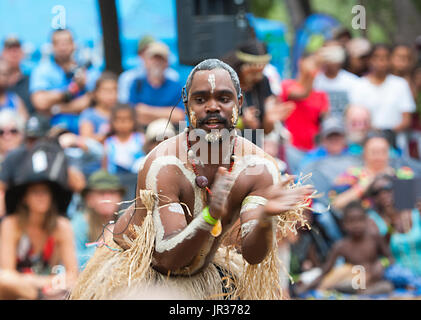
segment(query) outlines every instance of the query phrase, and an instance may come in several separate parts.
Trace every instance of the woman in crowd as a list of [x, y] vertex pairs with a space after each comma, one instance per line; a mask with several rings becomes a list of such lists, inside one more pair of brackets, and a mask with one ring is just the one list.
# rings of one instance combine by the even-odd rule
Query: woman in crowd
[[79, 134], [83, 137], [93, 138], [102, 143], [105, 139], [110, 130], [109, 121], [110, 123], [111, 110], [117, 103], [118, 90], [117, 89], [118, 78], [114, 73], [105, 71], [96, 82], [95, 88], [92, 94], [94, 105], [91, 107], [86, 109], [80, 114], [79, 123]]
[[413, 175], [413, 171], [407, 167], [403, 167], [396, 170], [390, 166], [389, 162], [390, 146], [384, 135], [380, 133], [372, 133], [368, 135], [363, 147], [363, 165], [359, 167], [352, 167], [347, 170], [336, 179], [334, 186], [330, 193], [333, 209], [340, 211], [347, 205], [353, 201], [362, 200], [366, 198], [367, 192], [371, 184], [378, 175], [384, 174], [388, 174], [393, 176], [398, 175]]
[[[58, 181], [49, 179], [50, 171], [44, 168], [51, 168], [46, 161], [45, 154], [38, 153], [34, 162], [35, 154], [29, 162], [38, 163], [30, 170], [24, 171], [22, 181], [7, 189], [6, 196], [7, 216], [2, 220], [0, 240], [0, 269], [21, 278], [7, 297], [22, 298], [40, 298], [53, 292], [65, 292], [70, 289], [77, 276], [77, 264], [73, 234], [70, 222], [65, 216], [66, 208], [70, 200], [71, 192]], [[19, 295], [24, 287], [30, 287], [37, 296], [33, 296], [27, 291], [23, 297]], [[60, 267], [65, 269], [64, 277], [57, 275]]]

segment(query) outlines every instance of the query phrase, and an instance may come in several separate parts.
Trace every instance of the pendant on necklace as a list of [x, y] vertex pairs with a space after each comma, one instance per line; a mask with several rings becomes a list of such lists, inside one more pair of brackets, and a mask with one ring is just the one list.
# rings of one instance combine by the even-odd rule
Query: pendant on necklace
[[195, 179], [196, 185], [201, 188], [206, 188], [208, 185], [208, 179], [204, 176], [197, 176]]

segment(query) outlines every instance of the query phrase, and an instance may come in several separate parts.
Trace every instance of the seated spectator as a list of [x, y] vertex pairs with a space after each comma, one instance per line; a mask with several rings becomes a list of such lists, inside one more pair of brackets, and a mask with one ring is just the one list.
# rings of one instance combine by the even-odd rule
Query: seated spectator
[[[146, 74], [146, 71], [144, 61], [144, 57], [145, 51], [150, 43], [156, 42], [152, 36], [146, 35], [139, 40], [138, 47], [138, 57], [139, 65], [135, 68], [126, 71], [120, 74], [118, 81], [118, 99], [120, 103], [129, 103], [130, 88], [133, 82], [136, 79]], [[179, 77], [178, 72], [168, 66], [164, 73], [165, 77], [173, 81], [178, 81]]]
[[[298, 291], [298, 294], [311, 289], [328, 290], [336, 290], [348, 293], [371, 294], [387, 293], [393, 290], [392, 284], [384, 280], [383, 276], [385, 268], [382, 258], [387, 258], [390, 262], [394, 262], [389, 249], [383, 238], [378, 235], [370, 233], [367, 224], [367, 216], [363, 207], [357, 202], [352, 202], [344, 210], [343, 224], [346, 232], [346, 237], [334, 244], [333, 248], [329, 253], [326, 263], [322, 267], [321, 274], [315, 279], [309, 283], [301, 286]], [[364, 272], [364, 276], [360, 274], [361, 281], [354, 281], [358, 284], [357, 288], [353, 280], [358, 275], [358, 272], [353, 272], [355, 266], [364, 268], [360, 272]], [[343, 257], [345, 260], [345, 264], [334, 267], [338, 257]]]
[[397, 211], [394, 206], [393, 187], [392, 178], [390, 175], [384, 174], [376, 177], [368, 190], [367, 194], [371, 201], [371, 207], [367, 213], [372, 223], [370, 223], [374, 233], [377, 233], [384, 237], [388, 244], [393, 230], [392, 225], [397, 213]]
[[8, 186], [12, 185], [16, 174], [18, 171], [14, 169], [20, 166], [21, 162], [39, 139], [46, 135], [49, 129], [49, 122], [45, 118], [38, 116], [31, 116], [25, 124], [23, 143], [13, 150], [8, 153], [2, 163], [0, 170], [0, 217], [4, 216], [5, 212], [4, 201], [4, 193]]
[[392, 254], [396, 261], [396, 263], [399, 267], [409, 269], [415, 276], [419, 278], [418, 282], [418, 287], [421, 287], [421, 250], [419, 245], [421, 242], [421, 216], [420, 218], [421, 201], [419, 200], [416, 208], [409, 210], [403, 210], [394, 216], [393, 225], [393, 232], [390, 238], [390, 246]]
[[59, 127], [53, 127], [48, 134], [49, 137], [56, 139], [64, 151], [70, 167], [72, 167], [83, 173], [86, 178], [87, 178], [94, 172], [100, 169], [102, 165], [102, 161], [104, 157], [104, 148], [101, 143], [94, 139], [77, 135]]
[[1, 165], [5, 158], [8, 153], [13, 150], [19, 147], [23, 141], [24, 129], [25, 122], [18, 114], [8, 109], [3, 109], [5, 110], [0, 111], [0, 172], [1, 170]]
[[361, 105], [366, 107], [370, 110], [372, 121], [372, 128], [385, 131], [391, 135], [391, 145], [406, 154], [407, 148], [406, 136], [402, 133], [411, 126], [411, 113], [415, 111], [415, 103], [408, 83], [402, 78], [389, 74], [390, 64], [390, 50], [387, 45], [378, 44], [373, 47], [369, 57], [369, 73], [360, 79], [358, 83], [354, 88], [351, 97], [351, 103]]
[[373, 133], [368, 136], [364, 145], [363, 158], [364, 164], [360, 167], [352, 167], [348, 169], [336, 179], [335, 184], [330, 193], [330, 197], [332, 200], [332, 205], [333, 209], [341, 211], [347, 205], [353, 201], [361, 200], [365, 198], [368, 190], [371, 184], [378, 175], [384, 174], [388, 174], [393, 176], [398, 175], [405, 175], [414, 176], [413, 170], [408, 167], [404, 167], [395, 169], [390, 164], [389, 149], [390, 149], [388, 141], [382, 133]]
[[20, 116], [26, 120], [28, 118], [28, 114], [25, 106], [22, 100], [16, 93], [9, 90], [9, 82], [10, 68], [5, 60], [0, 59], [0, 110], [8, 109], [18, 113]]
[[329, 117], [324, 120], [321, 127], [320, 137], [321, 141], [319, 146], [312, 150], [307, 153], [303, 158], [300, 164], [300, 168], [302, 168], [310, 162], [319, 160], [326, 157], [348, 154], [348, 150], [346, 141], [345, 134], [344, 126], [341, 120], [335, 117]]
[[320, 130], [320, 125], [324, 116], [329, 110], [328, 96], [325, 92], [314, 90], [313, 85], [314, 79], [318, 71], [318, 63], [315, 56], [305, 55], [299, 60], [299, 69], [297, 79], [284, 80], [282, 83], [282, 101], [294, 101], [295, 107], [291, 114], [286, 118], [285, 123], [286, 128], [290, 131], [292, 139], [286, 147], [286, 151], [287, 163], [292, 174], [298, 173], [298, 166], [305, 153], [311, 150], [315, 147], [315, 138]]
[[105, 141], [104, 145], [105, 151], [105, 156], [103, 168], [106, 168], [108, 172], [113, 174], [130, 173], [137, 173], [139, 169], [135, 167], [137, 160], [144, 156], [143, 146], [145, 140], [144, 135], [136, 130], [137, 127], [136, 122], [135, 110], [128, 105], [118, 105], [112, 109], [111, 118], [111, 134]]
[[79, 114], [90, 105], [91, 101], [88, 84], [90, 84], [97, 75], [94, 71], [78, 64], [73, 58], [75, 46], [71, 32], [66, 29], [57, 29], [52, 34], [52, 42], [53, 56], [51, 59], [43, 60], [33, 71], [30, 78], [30, 84], [31, 100], [37, 112], [51, 118], [51, 126], [58, 125], [74, 133], [78, 134], [79, 126], [78, 127]]
[[10, 68], [9, 72], [9, 90], [16, 93], [22, 100], [28, 114], [31, 115], [35, 112], [35, 110], [30, 99], [29, 84], [29, 74], [24, 73], [21, 68], [21, 63], [24, 58], [24, 53], [22, 49], [21, 42], [19, 39], [13, 36], [9, 36], [4, 42], [1, 57], [6, 61]]
[[345, 50], [340, 44], [334, 41], [330, 41], [325, 43], [325, 44], [317, 53], [321, 60], [321, 72], [318, 73], [314, 80], [314, 90], [323, 91], [327, 93], [329, 97], [330, 110], [330, 114], [339, 118], [343, 118], [344, 112], [346, 107], [349, 103], [352, 90], [354, 86], [359, 80], [357, 76], [347, 71], [342, 68], [345, 62], [346, 55]]
[[185, 120], [184, 108], [181, 96], [182, 87], [180, 83], [169, 79], [164, 75], [168, 65], [169, 48], [163, 43], [159, 42], [154, 42], [149, 44], [144, 54], [144, 60], [146, 73], [137, 78], [131, 85], [129, 99], [129, 103], [135, 106], [138, 124], [145, 126], [154, 120], [161, 118], [171, 118], [171, 122], [178, 125], [178, 122]]
[[87, 185], [82, 194], [84, 205], [84, 209], [76, 214], [72, 219], [72, 224], [75, 235], [76, 249], [79, 267], [82, 270], [95, 251], [95, 245], [87, 245], [90, 243], [100, 242], [104, 227], [106, 225], [117, 217], [119, 206], [125, 191], [117, 176], [112, 175], [103, 170], [98, 170], [89, 177]]
[[92, 107], [88, 108], [81, 112], [79, 120], [79, 132], [81, 136], [95, 139], [100, 142], [103, 143], [109, 131], [109, 125], [111, 110], [117, 103], [117, 76], [110, 72], [104, 72], [96, 82], [95, 88], [92, 94], [94, 104]]
[[[72, 228], [70, 222], [65, 216], [66, 209], [71, 197], [71, 192], [67, 187], [65, 167], [57, 167], [54, 163], [59, 163], [60, 153], [53, 153], [40, 149], [35, 153], [31, 154], [24, 159], [20, 172], [15, 176], [15, 183], [6, 190], [6, 198], [7, 216], [1, 221], [0, 246], [0, 266], [1, 270], [24, 273], [25, 279], [20, 285], [27, 286], [29, 282], [41, 294], [59, 289], [54, 287], [54, 281], [57, 277], [57, 266], [62, 265], [65, 269], [65, 275], [63, 281], [64, 286], [61, 290], [70, 290], [77, 276], [77, 262]], [[16, 291], [19, 291], [19, 287], [15, 287]]]
[[346, 109], [344, 114], [345, 128], [346, 135], [349, 152], [354, 155], [361, 156], [363, 151], [363, 144], [368, 134], [371, 129], [371, 117], [370, 113], [368, 109], [362, 106], [356, 105], [349, 105]]

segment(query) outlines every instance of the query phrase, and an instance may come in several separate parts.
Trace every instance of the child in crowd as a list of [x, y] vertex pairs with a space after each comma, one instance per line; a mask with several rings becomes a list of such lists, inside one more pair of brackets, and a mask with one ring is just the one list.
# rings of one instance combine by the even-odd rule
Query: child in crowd
[[112, 109], [111, 116], [111, 131], [110, 136], [106, 139], [104, 144], [105, 150], [105, 157], [103, 167], [107, 169], [108, 172], [114, 174], [133, 173], [137, 173], [138, 169], [136, 166], [137, 160], [144, 155], [143, 147], [145, 138], [143, 133], [137, 132], [137, 127], [135, 110], [130, 106], [126, 104], [120, 104]]
[[110, 122], [111, 110], [117, 103], [117, 99], [118, 93], [117, 88], [118, 78], [114, 73], [105, 71], [97, 81], [93, 94], [94, 105], [91, 107], [86, 109], [80, 114], [79, 123], [79, 132], [81, 136], [95, 139], [100, 142], [103, 143], [110, 129], [109, 122]]
[[[311, 289], [328, 290], [335, 289], [346, 293], [373, 294], [387, 293], [393, 290], [392, 284], [384, 280], [384, 270], [393, 260], [390, 251], [383, 238], [378, 234], [373, 234], [368, 227], [368, 218], [365, 210], [359, 202], [351, 202], [344, 210], [343, 224], [347, 235], [333, 246], [321, 271], [320, 275], [308, 284], [297, 287], [296, 293], [299, 294]], [[338, 257], [343, 257], [346, 263], [340, 266], [335, 266]]]

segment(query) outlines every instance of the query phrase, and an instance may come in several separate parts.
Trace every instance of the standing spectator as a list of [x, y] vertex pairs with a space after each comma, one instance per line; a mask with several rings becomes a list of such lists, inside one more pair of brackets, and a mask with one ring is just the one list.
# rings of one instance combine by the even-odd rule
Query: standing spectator
[[8, 63], [4, 60], [0, 59], [0, 110], [9, 109], [18, 113], [22, 117], [26, 120], [28, 116], [25, 105], [20, 97], [15, 93], [9, 90], [9, 83], [10, 69]]
[[57, 275], [54, 266], [63, 265], [65, 269], [65, 290], [70, 289], [77, 276], [77, 264], [73, 233], [70, 222], [65, 216], [66, 209], [71, 197], [71, 193], [67, 187], [66, 174], [66, 168], [57, 166], [61, 158], [60, 153], [49, 153], [43, 150], [36, 153], [30, 154], [24, 159], [22, 167], [15, 180], [15, 184], [9, 187], [6, 192], [6, 205], [8, 215], [1, 222], [0, 255], [0, 266], [1, 270], [15, 271], [26, 274], [26, 281], [30, 282], [37, 287], [40, 293], [51, 288], [53, 284], [53, 280]]
[[291, 134], [291, 141], [286, 147], [286, 151], [287, 163], [290, 170], [293, 174], [297, 173], [299, 164], [306, 152], [310, 151], [316, 146], [315, 139], [320, 130], [320, 125], [324, 116], [329, 110], [328, 96], [325, 92], [314, 90], [313, 85], [314, 79], [318, 71], [318, 64], [314, 55], [304, 55], [299, 62], [299, 69], [297, 79], [290, 79], [282, 81], [282, 101], [291, 101], [295, 104], [295, 108], [285, 121], [285, 125]]
[[79, 268], [82, 269], [86, 264], [95, 251], [95, 246], [88, 246], [85, 244], [99, 241], [105, 225], [112, 221], [117, 217], [119, 206], [125, 192], [124, 188], [121, 184], [117, 176], [110, 174], [104, 170], [98, 170], [89, 177], [87, 185], [82, 194], [84, 202], [84, 210], [76, 214], [72, 219], [72, 224], [75, 235], [76, 246]]
[[69, 130], [74, 133], [78, 134], [78, 125], [79, 113], [85, 109], [90, 105], [91, 99], [90, 93], [86, 89], [87, 83], [92, 81], [91, 77], [92, 73], [83, 66], [78, 65], [73, 56], [75, 46], [71, 32], [66, 29], [58, 29], [53, 32], [52, 37], [53, 58], [42, 61], [33, 71], [30, 80], [30, 85], [31, 99], [36, 111], [46, 116], [51, 117], [51, 126], [59, 125]]
[[143, 57], [146, 71], [146, 73], [137, 78], [132, 84], [130, 89], [129, 102], [135, 107], [137, 115], [137, 120], [139, 124], [145, 126], [154, 120], [161, 118], [169, 118], [171, 114], [171, 122], [178, 125], [178, 122], [185, 120], [184, 108], [181, 96], [182, 87], [180, 83], [169, 79], [165, 75], [165, 71], [168, 66], [169, 49], [164, 43], [158, 42], [154, 42], [148, 45]]
[[411, 93], [410, 87], [405, 79], [389, 74], [390, 64], [390, 50], [386, 45], [378, 44], [373, 47], [369, 57], [369, 73], [360, 79], [359, 83], [355, 86], [352, 95], [352, 103], [364, 106], [370, 110], [373, 128], [388, 131], [391, 135], [391, 143], [393, 147], [398, 147], [402, 151], [406, 151], [405, 139], [404, 135], [396, 136], [408, 129], [411, 123], [411, 113], [415, 111], [415, 103]]
[[144, 135], [136, 130], [136, 123], [135, 110], [127, 104], [125, 105], [118, 105], [112, 110], [111, 119], [111, 135], [106, 139], [104, 144], [105, 150], [104, 168], [106, 168], [108, 172], [113, 174], [136, 173], [138, 172], [138, 168], [134, 167], [138, 159], [144, 156], [143, 147], [145, 138]]
[[29, 115], [33, 114], [35, 110], [30, 99], [29, 86], [29, 75], [22, 72], [20, 64], [24, 57], [24, 53], [22, 49], [20, 40], [17, 38], [12, 36], [7, 38], [4, 42], [3, 46], [3, 50], [1, 56], [8, 64], [10, 69], [9, 80], [9, 90], [16, 93], [22, 100], [24, 104]]
[[23, 141], [24, 121], [20, 116], [20, 115], [10, 110], [5, 109], [5, 110], [0, 111], [0, 172], [1, 170], [1, 164], [9, 152], [19, 147]]
[[318, 53], [322, 62], [322, 70], [319, 72], [314, 80], [314, 90], [323, 91], [327, 93], [329, 97], [330, 109], [330, 114], [339, 118], [342, 118], [346, 107], [350, 101], [350, 95], [354, 86], [358, 82], [359, 78], [355, 75], [347, 71], [342, 68], [344, 64], [346, 55], [345, 50], [342, 46], [335, 42], [327, 42], [324, 47], [321, 48]]
[[104, 72], [96, 82], [95, 88], [92, 93], [92, 97], [94, 102], [93, 106], [84, 110], [80, 115], [79, 122], [79, 131], [81, 136], [95, 139], [100, 142], [103, 143], [109, 131], [109, 126], [111, 110], [117, 103], [117, 76], [110, 72]]
[[397, 44], [399, 45], [395, 45], [391, 51], [391, 57], [390, 61], [391, 67], [391, 74], [401, 77], [408, 81], [408, 84], [411, 84], [411, 74], [415, 64], [415, 54], [410, 46], [401, 44]]
[[[262, 142], [257, 140], [255, 129], [263, 129], [265, 134], [271, 133], [274, 129], [276, 124], [285, 119], [291, 112], [294, 106], [288, 103], [281, 104], [271, 89], [271, 84], [266, 74], [270, 73], [273, 68], [268, 67], [271, 57], [263, 43], [256, 39], [251, 39], [239, 45], [236, 50], [227, 54], [222, 60], [228, 64], [235, 70], [239, 77], [241, 89], [244, 96], [244, 100], [242, 108], [242, 115], [239, 122], [239, 129], [253, 129], [252, 137], [245, 136], [258, 145]], [[281, 88], [277, 88], [279, 93]], [[274, 82], [278, 82], [275, 78]]]
[[[145, 51], [149, 45], [155, 41], [153, 37], [148, 35], [143, 36], [138, 43], [138, 55], [139, 65], [135, 68], [128, 70], [124, 72], [119, 76], [118, 83], [118, 99], [120, 103], [129, 103], [130, 88], [134, 80], [146, 74], [146, 71], [144, 61], [144, 57]], [[178, 81], [179, 77], [178, 73], [173, 69], [169, 67], [164, 72], [165, 77], [173, 81]]]
[[368, 58], [372, 46], [370, 42], [365, 38], [353, 38], [346, 43], [345, 47], [348, 57], [348, 63], [344, 69], [360, 77], [365, 75], [368, 70]]

